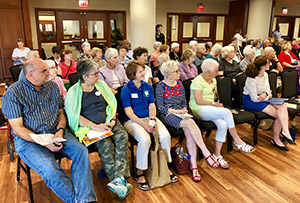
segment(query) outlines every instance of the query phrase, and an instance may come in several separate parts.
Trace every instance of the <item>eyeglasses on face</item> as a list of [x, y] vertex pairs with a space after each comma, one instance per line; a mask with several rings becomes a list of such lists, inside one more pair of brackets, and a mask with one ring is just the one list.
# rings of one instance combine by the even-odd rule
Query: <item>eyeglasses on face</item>
[[96, 76], [100, 73], [98, 71], [94, 73], [91, 73], [87, 74], [87, 76], [92, 75]]
[[179, 69], [176, 70], [171, 73], [180, 73]]

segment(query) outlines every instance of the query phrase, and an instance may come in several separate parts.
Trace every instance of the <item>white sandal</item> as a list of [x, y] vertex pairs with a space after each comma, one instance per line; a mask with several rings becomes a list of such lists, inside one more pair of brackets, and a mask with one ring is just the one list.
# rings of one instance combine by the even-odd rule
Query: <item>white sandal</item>
[[219, 156], [217, 156], [213, 154], [213, 156], [219, 163], [223, 169], [228, 169], [229, 167], [229, 165], [227, 161], [225, 161], [221, 155]]
[[243, 144], [239, 145], [235, 143], [234, 142], [235, 147], [236, 147], [240, 150], [244, 152], [249, 153], [253, 152], [255, 149], [255, 148], [249, 145], [244, 142]]

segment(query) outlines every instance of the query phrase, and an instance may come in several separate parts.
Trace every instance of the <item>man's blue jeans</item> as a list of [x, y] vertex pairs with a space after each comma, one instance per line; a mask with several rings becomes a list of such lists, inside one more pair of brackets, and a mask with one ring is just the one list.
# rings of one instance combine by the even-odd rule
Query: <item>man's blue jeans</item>
[[35, 171], [42, 177], [49, 188], [59, 197], [64, 201], [70, 203], [80, 203], [92, 201], [98, 201], [93, 187], [93, 181], [87, 148], [81, 144], [77, 140], [67, 128], [63, 137], [68, 140], [64, 144], [64, 146], [59, 153], [64, 156], [72, 160], [71, 170], [72, 174], [72, 180], [66, 175], [64, 171], [56, 161], [53, 152], [42, 146], [25, 140], [15, 135], [15, 147], [17, 152], [20, 157], [29, 167]]

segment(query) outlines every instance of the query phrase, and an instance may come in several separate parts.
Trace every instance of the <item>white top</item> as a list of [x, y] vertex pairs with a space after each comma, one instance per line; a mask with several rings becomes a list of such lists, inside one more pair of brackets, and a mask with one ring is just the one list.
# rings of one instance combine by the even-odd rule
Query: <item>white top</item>
[[[256, 76], [254, 80], [254, 78], [247, 77], [244, 88], [243, 94], [248, 95], [250, 95], [251, 100], [254, 102], [260, 102], [260, 100], [256, 98], [261, 94], [265, 92], [267, 92], [267, 94], [270, 94], [270, 88], [269, 83], [268, 74], [265, 72], [263, 76]], [[270, 98], [268, 97], [267, 96], [265, 100], [267, 100]]]
[[149, 79], [149, 78], [153, 78], [152, 73], [152, 71], [150, 67], [146, 65], [145, 66], [145, 77], [144, 81], [148, 83]]
[[115, 89], [116, 89], [121, 86], [119, 79], [116, 75], [112, 69], [113, 83], [113, 84], [112, 88]]
[[237, 45], [241, 47], [242, 47], [242, 42], [246, 42], [247, 41], [245, 37], [244, 39], [239, 33], [237, 33], [233, 36], [237, 38]]
[[26, 47], [25, 48], [24, 50], [20, 50], [19, 48], [16, 48], [13, 50], [12, 57], [16, 58], [15, 57], [23, 58], [21, 57], [26, 57], [26, 56], [30, 51], [30, 49]]

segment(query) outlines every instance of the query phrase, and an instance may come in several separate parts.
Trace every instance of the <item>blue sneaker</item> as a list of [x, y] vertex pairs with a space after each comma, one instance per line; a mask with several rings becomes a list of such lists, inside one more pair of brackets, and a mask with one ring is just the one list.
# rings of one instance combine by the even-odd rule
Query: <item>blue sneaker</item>
[[119, 176], [119, 178], [115, 178], [114, 180], [107, 184], [108, 188], [113, 192], [118, 195], [119, 199], [123, 199], [127, 197], [128, 194], [127, 193], [128, 190], [127, 187], [122, 184], [122, 180], [123, 181]]
[[121, 181], [121, 184], [125, 186], [126, 186], [127, 190], [126, 198], [128, 196], [129, 194], [133, 189], [133, 186], [129, 183], [127, 183], [129, 182], [125, 180], [124, 177], [120, 177]]

